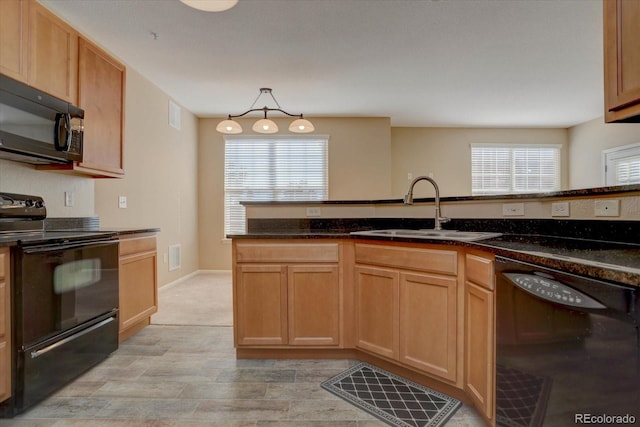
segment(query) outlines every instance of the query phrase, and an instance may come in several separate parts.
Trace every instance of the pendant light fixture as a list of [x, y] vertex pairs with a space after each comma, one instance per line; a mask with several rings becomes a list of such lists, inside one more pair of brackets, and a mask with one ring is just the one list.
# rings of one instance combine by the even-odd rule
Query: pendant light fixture
[[[304, 118], [302, 114], [291, 114], [283, 110], [273, 95], [271, 88], [260, 88], [260, 93], [248, 110], [243, 113], [236, 115], [229, 115], [227, 119], [222, 121], [217, 125], [216, 130], [221, 133], [226, 134], [237, 134], [243, 131], [239, 123], [232, 119], [244, 116], [252, 112], [261, 111], [264, 113], [264, 118], [257, 120], [253, 125], [252, 130], [257, 133], [270, 134], [278, 132], [278, 128], [275, 122], [268, 118], [268, 113], [275, 111], [279, 112], [291, 117], [298, 117], [289, 125], [289, 131], [296, 133], [306, 133], [313, 132], [315, 129], [312, 123]], [[254, 108], [254, 107], [262, 95], [269, 95], [278, 108], [270, 108], [266, 106], [262, 108]]]
[[238, 0], [180, 0], [181, 2], [190, 7], [200, 10], [208, 12], [220, 12], [225, 11], [232, 8], [237, 4]]

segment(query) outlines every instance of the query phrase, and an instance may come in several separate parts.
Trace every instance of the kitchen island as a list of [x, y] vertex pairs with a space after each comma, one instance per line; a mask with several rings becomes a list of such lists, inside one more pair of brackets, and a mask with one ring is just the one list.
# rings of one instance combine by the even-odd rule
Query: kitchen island
[[352, 236], [351, 231], [381, 228], [424, 228], [425, 219], [395, 218], [272, 219], [249, 219], [249, 232], [233, 236], [234, 312], [234, 337], [238, 358], [290, 358], [351, 357], [370, 362], [474, 405], [489, 425], [495, 425], [495, 257], [500, 256], [606, 282], [640, 286], [640, 246], [632, 243], [580, 238], [577, 234], [561, 235], [556, 231], [584, 228], [590, 237], [620, 227], [612, 233], [638, 235], [638, 221], [622, 221], [604, 224], [600, 221], [583, 221], [578, 224], [567, 224], [554, 220], [550, 223], [539, 220], [453, 220], [450, 226], [460, 230], [505, 230], [501, 236], [472, 242], [390, 236]]

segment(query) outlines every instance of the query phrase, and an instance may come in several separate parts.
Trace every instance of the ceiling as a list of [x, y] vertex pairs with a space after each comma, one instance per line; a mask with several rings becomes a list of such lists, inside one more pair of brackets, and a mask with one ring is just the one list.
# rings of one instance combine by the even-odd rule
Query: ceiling
[[[170, 97], [201, 118], [246, 112], [263, 87], [270, 87], [283, 110], [308, 117], [390, 117], [392, 126], [483, 127], [570, 127], [603, 115], [602, 5], [600, 0], [240, 0], [236, 7], [222, 13], [204, 12], [189, 8], [177, 0], [40, 0], [43, 4], [165, 91]], [[275, 107], [264, 98], [255, 107]]]

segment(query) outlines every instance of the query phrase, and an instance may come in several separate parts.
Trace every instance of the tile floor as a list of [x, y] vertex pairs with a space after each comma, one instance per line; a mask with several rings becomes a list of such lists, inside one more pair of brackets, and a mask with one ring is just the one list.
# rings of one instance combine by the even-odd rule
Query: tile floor
[[[238, 427], [267, 426], [298, 427], [372, 427], [386, 425], [321, 388], [320, 383], [353, 365], [354, 360], [235, 360], [231, 327], [151, 325], [124, 343], [110, 358], [32, 409], [11, 420], [0, 420], [0, 426], [32, 427], [65, 426], [127, 427], [132, 426], [167, 427], [199, 427], [209, 426]], [[484, 425], [473, 410], [463, 405], [448, 423], [448, 427]]]

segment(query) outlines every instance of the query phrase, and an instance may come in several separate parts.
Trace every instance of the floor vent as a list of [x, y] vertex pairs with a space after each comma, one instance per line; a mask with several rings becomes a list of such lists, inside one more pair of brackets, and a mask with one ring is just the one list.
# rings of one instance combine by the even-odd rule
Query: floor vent
[[174, 245], [169, 245], [169, 271], [173, 271], [179, 269], [181, 266], [181, 245], [178, 244]]

